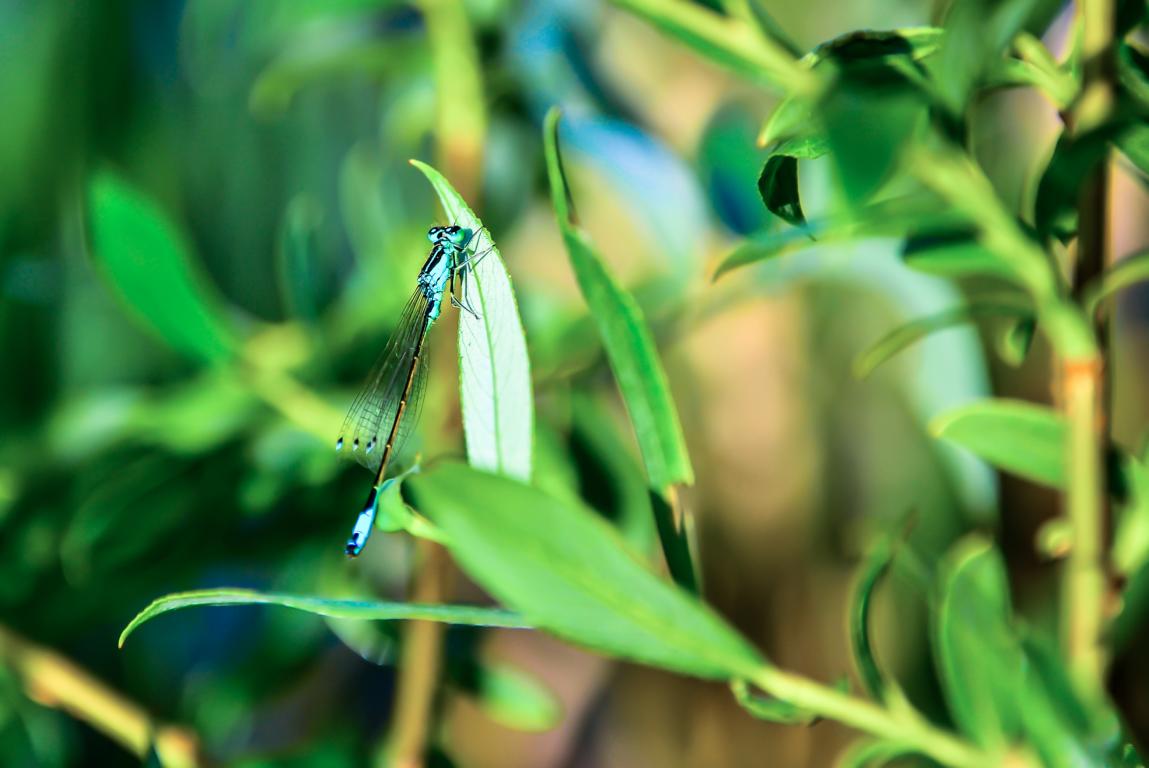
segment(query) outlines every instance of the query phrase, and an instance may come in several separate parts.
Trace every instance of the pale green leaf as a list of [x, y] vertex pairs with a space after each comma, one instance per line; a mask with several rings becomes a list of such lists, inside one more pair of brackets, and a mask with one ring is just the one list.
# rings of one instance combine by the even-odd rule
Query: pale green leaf
[[1052, 409], [1017, 400], [995, 399], [981, 401], [957, 408], [935, 419], [930, 426], [933, 435], [963, 447], [998, 468], [1036, 482], [1053, 487], [1063, 487], [1065, 480], [1065, 444], [1067, 428], [1064, 418]]
[[533, 426], [534, 415], [529, 360], [525, 337], [510, 279], [497, 248], [482, 223], [445, 178], [433, 168], [414, 159], [411, 163], [424, 173], [436, 191], [449, 221], [478, 233], [472, 245], [473, 251], [481, 256], [469, 273], [467, 298], [478, 316], [460, 310], [458, 332], [462, 409], [468, 459], [474, 466], [499, 472], [525, 480], [531, 476]]

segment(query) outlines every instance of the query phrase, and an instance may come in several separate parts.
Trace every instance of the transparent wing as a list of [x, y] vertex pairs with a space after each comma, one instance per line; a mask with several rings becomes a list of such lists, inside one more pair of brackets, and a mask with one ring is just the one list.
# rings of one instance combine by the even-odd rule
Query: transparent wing
[[[413, 355], [422, 342], [429, 301], [417, 289], [405, 306], [398, 323], [387, 345], [349, 409], [336, 443], [336, 449], [372, 471], [378, 471], [384, 447], [403, 396]], [[425, 388], [425, 367], [420, 360], [403, 417], [392, 454], [396, 453], [417, 419], [421, 398]]]

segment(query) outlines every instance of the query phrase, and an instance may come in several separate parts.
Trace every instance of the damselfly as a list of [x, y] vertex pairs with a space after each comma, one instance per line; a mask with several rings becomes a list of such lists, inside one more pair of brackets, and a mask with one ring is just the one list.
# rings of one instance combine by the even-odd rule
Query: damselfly
[[476, 255], [471, 245], [478, 233], [468, 228], [453, 226], [432, 226], [426, 235], [432, 244], [430, 253], [418, 275], [417, 286], [406, 306], [387, 346], [349, 410], [336, 443], [336, 450], [349, 450], [356, 461], [375, 472], [375, 478], [346, 546], [346, 554], [354, 558], [362, 551], [373, 528], [381, 489], [389, 463], [416, 422], [426, 380], [426, 368], [420, 364], [426, 337], [433, 323], [440, 316], [443, 294], [449, 290], [452, 305], [478, 317], [466, 299], [468, 274], [483, 254]]

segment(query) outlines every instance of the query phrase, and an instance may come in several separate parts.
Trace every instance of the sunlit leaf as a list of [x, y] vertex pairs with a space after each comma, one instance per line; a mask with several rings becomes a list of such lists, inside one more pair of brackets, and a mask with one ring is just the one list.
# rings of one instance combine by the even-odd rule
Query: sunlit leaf
[[931, 423], [931, 430], [935, 436], [961, 446], [1000, 469], [1049, 486], [1062, 487], [1065, 481], [1065, 444], [1067, 428], [1064, 418], [1057, 412], [1047, 407], [1016, 400], [997, 399], [981, 401], [960, 407], [937, 418]]
[[597, 326], [639, 443], [651, 487], [661, 490], [674, 484], [693, 482], [693, 472], [670, 388], [652, 337], [639, 307], [631, 295], [616, 282], [587, 236], [574, 222], [558, 149], [558, 112], [552, 110], [547, 119], [545, 134], [548, 174], [550, 180], [552, 201], [575, 276]]
[[705, 678], [749, 677], [765, 663], [759, 654], [707, 606], [684, 591], [659, 579], [631, 553], [611, 526], [591, 511], [567, 499], [559, 499], [508, 478], [481, 472], [460, 464], [445, 464], [410, 481], [421, 510], [449, 535], [451, 552], [469, 575], [504, 604], [521, 612], [527, 621], [558, 636], [610, 655]]
[[475, 310], [477, 317], [466, 311], [459, 311], [459, 357], [463, 420], [469, 461], [475, 466], [523, 479], [530, 478], [534, 413], [529, 360], [524, 332], [510, 280], [498, 250], [482, 223], [445, 178], [429, 165], [413, 160], [413, 164], [425, 174], [437, 193], [448, 219], [456, 225], [472, 229], [477, 234], [473, 243], [474, 252], [483, 256], [470, 269], [467, 299]]
[[190, 607], [205, 606], [276, 605], [328, 617], [365, 620], [423, 620], [477, 626], [516, 628], [531, 628], [520, 615], [502, 609], [459, 605], [431, 605], [331, 599], [308, 596], [268, 593], [245, 589], [222, 588], [173, 593], [157, 599], [137, 615], [124, 629], [119, 640], [119, 646], [142, 624], [164, 613]]
[[614, 0], [615, 4], [644, 19], [660, 30], [716, 62], [750, 78], [772, 84], [788, 92], [808, 90], [814, 88], [814, 82], [807, 70], [781, 45], [747, 25], [736, 20], [726, 18], [684, 0]]
[[110, 172], [102, 172], [91, 180], [88, 197], [93, 254], [116, 291], [161, 337], [175, 348], [211, 363], [230, 357], [236, 349], [237, 341], [234, 331], [221, 313], [222, 302], [197, 272], [186, 240], [162, 210], [141, 192]]
[[1008, 586], [1003, 565], [997, 552], [985, 541], [972, 537], [960, 543], [950, 557], [945, 570], [935, 633], [936, 654], [944, 692], [952, 715], [962, 731], [985, 747], [1003, 747], [1021, 732], [1021, 715], [1017, 698], [1022, 686], [1024, 657], [1010, 627], [1011, 613]]

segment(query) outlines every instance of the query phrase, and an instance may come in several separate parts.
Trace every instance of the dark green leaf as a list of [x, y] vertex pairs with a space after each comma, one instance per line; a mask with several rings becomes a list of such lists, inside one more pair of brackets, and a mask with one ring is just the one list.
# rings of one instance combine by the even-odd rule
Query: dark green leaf
[[889, 569], [894, 557], [894, 546], [888, 538], [882, 537], [872, 548], [865, 561], [855, 585], [849, 603], [849, 634], [854, 660], [858, 668], [859, 675], [865, 689], [876, 700], [885, 701], [887, 681], [879, 666], [873, 651], [870, 632], [870, 610], [874, 591]]
[[1116, 146], [1121, 152], [1138, 170], [1145, 177], [1149, 177], [1149, 125], [1138, 122], [1128, 124], [1120, 133], [1115, 141]]
[[1120, 135], [1122, 128], [1113, 122], [1078, 136], [1063, 132], [1056, 145], [1052, 156], [1038, 184], [1034, 212], [1034, 225], [1041, 238], [1055, 237], [1064, 242], [1075, 236], [1077, 225], [1076, 215], [1079, 189], [1083, 179], [1106, 158], [1110, 143]]
[[284, 306], [291, 316], [310, 324], [315, 323], [319, 315], [318, 292], [322, 285], [323, 276], [319, 263], [318, 229], [323, 216], [318, 203], [314, 199], [298, 195], [288, 206], [282, 225], [279, 246], [279, 280], [280, 292]]
[[558, 110], [552, 110], [547, 117], [544, 137], [552, 201], [575, 276], [596, 324], [638, 440], [651, 488], [662, 491], [677, 483], [693, 483], [693, 472], [670, 388], [653, 340], [642, 313], [634, 298], [616, 282], [587, 236], [575, 223], [558, 147]]
[[699, 600], [657, 578], [628, 550], [612, 527], [588, 509], [504, 477], [485, 473], [457, 464], [445, 464], [410, 481], [421, 509], [449, 536], [451, 552], [467, 573], [505, 604], [521, 612], [529, 622], [570, 641], [615, 656], [705, 678], [750, 678], [765, 662], [749, 644]]
[[219, 312], [222, 303], [196, 271], [186, 240], [159, 207], [142, 193], [109, 171], [94, 176], [89, 188], [89, 209], [93, 253], [119, 295], [142, 316], [155, 331], [175, 348], [209, 362], [230, 358], [237, 346], [235, 333]]
[[798, 158], [817, 158], [828, 150], [826, 140], [818, 138], [806, 137], [786, 140], [771, 152], [758, 179], [758, 189], [764, 204], [769, 211], [790, 224], [797, 226], [804, 224], [805, 219], [801, 206], [798, 181]]
[[472, 606], [446, 605], [429, 605], [332, 599], [295, 595], [264, 593], [246, 589], [222, 588], [173, 593], [157, 599], [137, 615], [122, 632], [119, 641], [119, 646], [142, 624], [164, 613], [185, 608], [200, 606], [276, 605], [328, 617], [365, 620], [421, 620], [478, 626], [517, 628], [530, 628], [530, 624], [517, 614], [501, 609]]
[[[1134, 110], [1142, 113], [1149, 112], [1149, 56], [1132, 42], [1124, 41], [1117, 46], [1116, 54], [1118, 81], [1126, 101]], [[1137, 5], [1145, 6], [1142, 0], [1136, 0]]]

